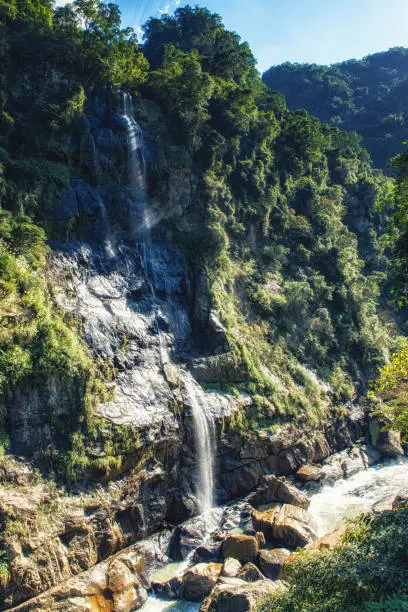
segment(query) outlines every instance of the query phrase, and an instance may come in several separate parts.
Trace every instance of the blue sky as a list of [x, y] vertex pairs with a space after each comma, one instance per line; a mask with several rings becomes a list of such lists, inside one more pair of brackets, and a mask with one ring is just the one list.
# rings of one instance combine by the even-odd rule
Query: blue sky
[[[408, 46], [408, 0], [209, 0], [190, 2], [190, 4], [198, 4], [222, 15], [227, 28], [236, 31], [243, 39], [248, 41], [258, 61], [258, 67], [261, 72], [272, 65], [285, 61], [300, 62], [332, 63], [351, 58], [360, 58], [370, 53], [387, 49], [393, 46]], [[188, 4], [181, 0], [117, 0], [122, 10], [125, 25], [140, 26], [140, 21], [152, 15], [159, 16], [161, 11], [172, 11], [176, 6]]]

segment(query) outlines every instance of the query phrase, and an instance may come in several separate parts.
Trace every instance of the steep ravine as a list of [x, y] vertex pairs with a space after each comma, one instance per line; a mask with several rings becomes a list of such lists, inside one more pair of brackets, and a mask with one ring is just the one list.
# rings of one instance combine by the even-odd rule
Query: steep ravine
[[[158, 206], [147, 199], [143, 168], [152, 153], [144, 149], [143, 134], [134, 119], [129, 97], [122, 108], [112, 114], [109, 128], [95, 114], [86, 119], [93, 126], [89, 133], [95, 164], [106, 163], [109, 152], [122, 147], [130, 167], [122, 184], [94, 186], [76, 177], [63, 192], [57, 215], [71, 218], [73, 210], [84, 220], [81, 240], [54, 245], [48, 272], [58, 304], [81, 321], [83, 336], [93, 356], [115, 369], [114, 397], [98, 407], [97, 414], [107, 426], [120, 427], [123, 435], [120, 467], [107, 472], [101, 485], [93, 478], [69, 492], [41, 479], [27, 464], [5, 458], [0, 460], [1, 493], [0, 520], [5, 528], [11, 578], [1, 594], [2, 609], [8, 609], [30, 599], [20, 610], [132, 610], [143, 604], [147, 577], [141, 569], [144, 562], [151, 573], [164, 562], [173, 527], [215, 504], [241, 498], [255, 490], [265, 474], [293, 475], [302, 464], [319, 462], [368, 435], [365, 414], [355, 406], [329, 417], [320, 428], [284, 426], [279, 433], [240, 431], [236, 426], [236, 412], [253, 401], [247, 394], [237, 397], [202, 387], [194, 377], [204, 380], [211, 368], [231, 367], [238, 380], [242, 375], [223, 353], [222, 330], [205, 299], [205, 291], [196, 291], [200, 283], [169, 232]], [[59, 420], [68, 419], [71, 393], [57, 377], [32, 390], [28, 381], [16, 391], [11, 412], [12, 452], [30, 456], [53, 440], [47, 409], [51, 401]], [[204, 329], [213, 346], [220, 346], [220, 355], [209, 357], [197, 343], [196, 328]], [[86, 448], [91, 457], [103, 459], [106, 449], [97, 446]], [[151, 542], [135, 545], [156, 532], [165, 532]], [[55, 587], [43, 600], [32, 599]], [[198, 326], [194, 320], [199, 309], [203, 317]], [[180, 207], [186, 194], [179, 188]], [[122, 432], [133, 432], [129, 439]]]

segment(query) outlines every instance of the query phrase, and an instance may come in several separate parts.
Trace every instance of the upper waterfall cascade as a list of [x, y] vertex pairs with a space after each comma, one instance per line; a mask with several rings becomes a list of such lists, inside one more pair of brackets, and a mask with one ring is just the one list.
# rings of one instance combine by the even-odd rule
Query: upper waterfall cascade
[[[141, 228], [135, 231], [138, 247], [140, 251], [146, 280], [150, 290], [155, 314], [155, 323], [159, 339], [160, 349], [160, 358], [162, 367], [171, 360], [169, 353], [162, 337], [158, 318], [162, 315], [155, 287], [155, 260], [157, 256], [156, 250], [152, 240], [152, 226], [149, 212], [146, 185], [146, 170], [145, 143], [142, 130], [134, 116], [133, 102], [130, 94], [124, 93], [122, 100], [123, 109], [122, 115], [126, 125], [129, 150], [129, 173], [133, 199], [141, 220]], [[201, 513], [208, 512], [214, 505], [214, 463], [215, 447], [214, 424], [206, 405], [204, 394], [188, 372], [183, 372], [183, 383], [190, 401], [194, 425], [194, 433], [197, 462], [197, 471], [196, 486], [199, 509]], [[164, 286], [167, 294], [168, 279], [164, 278]]]

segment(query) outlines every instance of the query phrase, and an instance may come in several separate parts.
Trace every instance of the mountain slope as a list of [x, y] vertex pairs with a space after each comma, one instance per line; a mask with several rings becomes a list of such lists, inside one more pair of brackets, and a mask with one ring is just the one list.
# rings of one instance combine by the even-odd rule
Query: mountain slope
[[287, 63], [272, 67], [264, 73], [263, 80], [272, 89], [280, 91], [284, 94], [291, 109], [299, 109], [303, 108], [323, 121], [347, 131], [356, 131], [363, 137], [363, 141], [370, 153], [376, 167], [384, 168], [391, 158], [402, 150], [402, 142], [408, 138], [408, 116], [405, 102], [408, 90], [408, 49], [398, 47], [385, 52], [370, 55], [360, 60], [351, 60], [328, 66], [312, 64], [293, 64]]

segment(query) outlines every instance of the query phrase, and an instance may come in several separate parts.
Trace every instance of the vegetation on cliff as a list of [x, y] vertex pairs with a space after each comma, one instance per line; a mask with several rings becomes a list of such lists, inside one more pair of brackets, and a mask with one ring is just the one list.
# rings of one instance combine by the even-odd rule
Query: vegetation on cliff
[[[186, 7], [145, 24], [145, 43], [141, 50], [133, 31], [121, 28], [119, 7], [94, 0], [79, 0], [56, 10], [49, 1], [2, 2], [0, 7], [2, 73], [0, 83], [0, 187], [4, 264], [11, 279], [4, 278], [1, 312], [6, 331], [2, 337], [0, 375], [8, 383], [2, 399], [7, 405], [20, 378], [34, 375], [39, 381], [45, 369], [62, 372], [82, 392], [76, 406], [82, 427], [73, 426], [71, 445], [80, 465], [84, 456], [82, 435], [93, 435], [87, 419], [88, 386], [99, 368], [90, 358], [75, 323], [53, 309], [52, 293], [43, 276], [46, 238], [82, 237], [76, 218], [57, 224], [54, 213], [60, 193], [74, 175], [94, 185], [121, 180], [115, 167], [101, 174], [95, 164], [89, 129], [91, 102], [101, 97], [112, 114], [122, 88], [158, 106], [160, 117], [152, 131], [164, 162], [150, 167], [149, 184], [151, 195], [167, 206], [172, 172], [185, 170], [195, 177], [196, 190], [189, 206], [177, 217], [167, 210], [165, 223], [177, 239], [193, 270], [206, 270], [210, 301], [226, 330], [227, 341], [237, 361], [245, 362], [250, 377], [240, 386], [255, 398], [255, 409], [243, 414], [241, 425], [269, 427], [286, 420], [320, 422], [330, 404], [342, 405], [366, 389], [386, 360], [394, 327], [382, 313], [387, 305], [381, 287], [389, 266], [378, 245], [390, 211], [378, 205], [391, 193], [391, 181], [373, 168], [357, 137], [323, 125], [303, 111], [288, 112], [283, 97], [267, 88], [260, 79], [249, 46], [224, 28], [220, 17], [205, 9]], [[13, 304], [21, 294], [25, 296], [17, 311]], [[1, 426], [7, 431], [7, 419], [4, 413]], [[18, 361], [18, 378], [11, 377]]]
[[149, 20], [146, 26], [144, 51], [152, 69], [143, 94], [159, 101], [175, 130], [179, 145], [189, 149], [195, 172], [202, 177], [198, 189], [199, 200], [187, 210], [174, 230], [193, 264], [207, 267], [214, 304], [227, 330], [229, 342], [239, 360], [245, 360], [252, 377], [248, 389], [260, 398], [257, 422], [272, 423], [275, 417], [321, 419], [328, 399], [314, 375], [330, 385], [337, 403], [351, 400], [358, 386], [363, 391], [386, 357], [390, 331], [376, 315], [380, 283], [388, 268], [377, 242], [385, 227], [387, 211], [377, 206], [391, 190], [390, 181], [370, 167], [369, 157], [355, 136], [324, 126], [305, 112], [288, 112], [282, 97], [264, 86], [255, 70], [255, 61], [247, 46], [223, 28], [220, 18], [203, 9], [186, 8], [176, 11], [175, 16]]
[[299, 109], [303, 108], [324, 122], [348, 131], [354, 130], [360, 134], [377, 167], [385, 168], [391, 158], [401, 151], [402, 142], [408, 139], [408, 117], [405, 102], [408, 89], [408, 49], [397, 47], [387, 51], [368, 56], [360, 60], [351, 60], [329, 66], [310, 64], [295, 64], [287, 63], [271, 67], [263, 76], [264, 82], [272, 88], [280, 91], [284, 94], [291, 109]]

